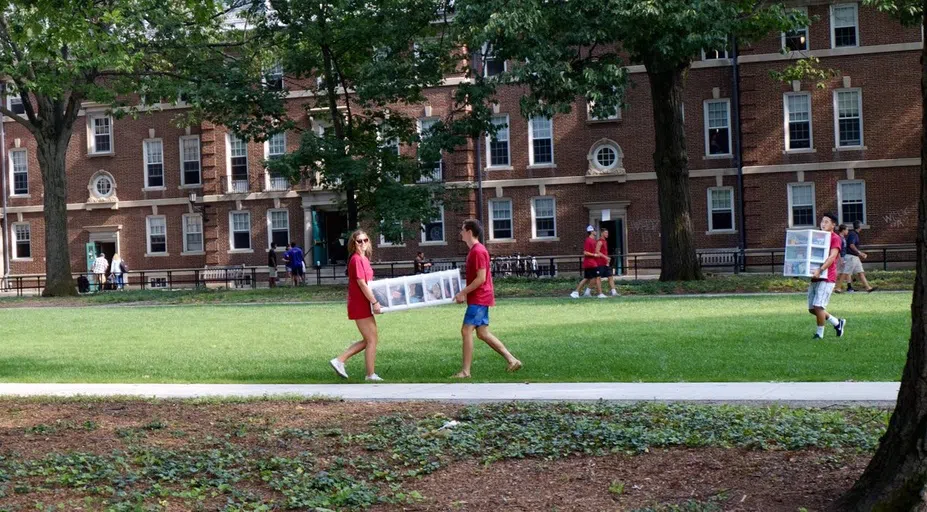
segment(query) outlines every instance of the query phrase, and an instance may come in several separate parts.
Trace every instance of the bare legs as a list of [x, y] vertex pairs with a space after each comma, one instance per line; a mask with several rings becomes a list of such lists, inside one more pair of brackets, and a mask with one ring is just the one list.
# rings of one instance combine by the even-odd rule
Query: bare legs
[[461, 371], [453, 376], [456, 378], [469, 378], [470, 374], [473, 356], [473, 335], [475, 330], [478, 338], [483, 341], [504, 358], [508, 364], [508, 371], [513, 372], [521, 368], [521, 362], [512, 355], [507, 349], [502, 342], [491, 333], [486, 325], [478, 327], [464, 324], [461, 329], [462, 339], [462, 352], [463, 359]]
[[354, 343], [348, 347], [344, 353], [336, 358], [342, 363], [346, 363], [348, 359], [365, 350], [365, 357], [366, 375], [371, 377], [375, 372], [375, 362], [378, 337], [376, 320], [372, 316], [367, 318], [361, 319], [355, 321], [363, 340]]

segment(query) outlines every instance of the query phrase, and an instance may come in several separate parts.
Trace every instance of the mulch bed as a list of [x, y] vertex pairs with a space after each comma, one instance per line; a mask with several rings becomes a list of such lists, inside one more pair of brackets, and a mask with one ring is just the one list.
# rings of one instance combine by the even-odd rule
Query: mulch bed
[[[706, 448], [657, 450], [639, 455], [617, 454], [599, 457], [584, 456], [553, 460], [526, 459], [504, 460], [486, 464], [473, 460], [458, 461], [405, 485], [423, 494], [420, 502], [403, 505], [375, 505], [372, 510], [444, 511], [449, 510], [482, 511], [572, 510], [579, 511], [631, 510], [661, 503], [682, 503], [691, 498], [704, 501], [715, 499], [721, 510], [774, 512], [823, 509], [846, 489], [862, 471], [870, 455], [816, 450], [788, 451], [751, 451], [739, 449]], [[243, 434], [231, 439], [236, 445], [275, 449], [255, 433], [262, 428], [340, 428], [345, 434], [361, 432], [378, 417], [399, 413], [422, 417], [441, 413], [453, 417], [460, 406], [430, 403], [285, 402], [212, 403], [120, 401], [78, 402], [0, 400], [0, 456], [34, 459], [53, 453], [83, 452], [103, 455], [125, 449], [130, 442], [173, 449], [210, 437], [221, 438], [237, 428]], [[59, 488], [22, 494], [11, 493], [0, 499], [0, 510], [34, 510], [35, 503], [71, 503], [69, 510], [98, 510], [74, 506], [84, 496], [74, 489]], [[319, 457], [343, 456], [337, 443], [322, 437], [278, 445], [279, 456], [288, 456], [308, 449]], [[163, 502], [167, 510], [190, 510], [188, 503], [170, 499]], [[145, 431], [141, 439], [126, 440], [125, 430]], [[219, 508], [223, 500], [202, 503], [207, 511]]]

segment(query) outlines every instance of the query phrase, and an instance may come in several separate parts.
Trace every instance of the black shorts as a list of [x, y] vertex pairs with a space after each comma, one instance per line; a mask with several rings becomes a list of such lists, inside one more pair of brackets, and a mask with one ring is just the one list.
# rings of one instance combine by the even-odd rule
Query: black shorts
[[295, 276], [301, 277], [305, 275], [304, 271], [301, 265], [300, 267], [295, 267], [291, 269], [291, 273], [294, 277]]
[[599, 268], [598, 266], [599, 276], [603, 278], [608, 278], [612, 276], [612, 268], [609, 266], [600, 266]]
[[600, 277], [599, 273], [600, 269], [599, 267], [595, 267], [591, 268], [584, 268], [584, 279], [594, 279]]

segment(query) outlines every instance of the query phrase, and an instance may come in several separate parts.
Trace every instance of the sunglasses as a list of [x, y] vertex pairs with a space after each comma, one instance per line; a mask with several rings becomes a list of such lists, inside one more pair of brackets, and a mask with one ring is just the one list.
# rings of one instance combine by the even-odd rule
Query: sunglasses
[[370, 242], [369, 241], [368, 237], [363, 239], [356, 239], [356, 243], [362, 244]]

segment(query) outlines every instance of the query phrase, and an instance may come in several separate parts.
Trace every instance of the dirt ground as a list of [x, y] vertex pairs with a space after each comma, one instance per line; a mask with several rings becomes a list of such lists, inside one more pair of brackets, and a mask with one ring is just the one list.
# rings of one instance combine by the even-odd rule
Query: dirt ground
[[[689, 499], [715, 500], [720, 510], [777, 512], [823, 509], [853, 483], [870, 456], [814, 450], [792, 451], [750, 451], [738, 449], [709, 448], [656, 450], [640, 455], [577, 456], [554, 460], [512, 459], [485, 464], [472, 459], [453, 462], [426, 476], [404, 482], [405, 487], [422, 493], [420, 502], [401, 505], [375, 505], [372, 510], [448, 511], [595, 511], [632, 510], [662, 503], [681, 503]], [[421, 418], [439, 413], [453, 418], [460, 406], [430, 403], [291, 402], [218, 403], [111, 401], [78, 403], [0, 400], [0, 457], [19, 460], [39, 459], [49, 454], [80, 452], [104, 455], [126, 449], [129, 443], [178, 450], [206, 439], [225, 438], [239, 446], [260, 448], [280, 457], [310, 451], [318, 458], [346, 456], [344, 445], [325, 437], [283, 442], [258, 435], [271, 429], [340, 429], [341, 435], [364, 432], [368, 425], [381, 416], [399, 413]], [[67, 510], [99, 510], [93, 506], [75, 506], [85, 495], [67, 486], [51, 486], [24, 493], [10, 492], [0, 498], [0, 510], [35, 510], [36, 502], [65, 504]], [[160, 503], [165, 510], [193, 510], [187, 502], [167, 499]], [[205, 510], [221, 510], [221, 500], [206, 501], [199, 504]], [[256, 491], [278, 499], [272, 490]], [[18, 483], [13, 475], [10, 488]], [[351, 455], [364, 457], [362, 450]]]

